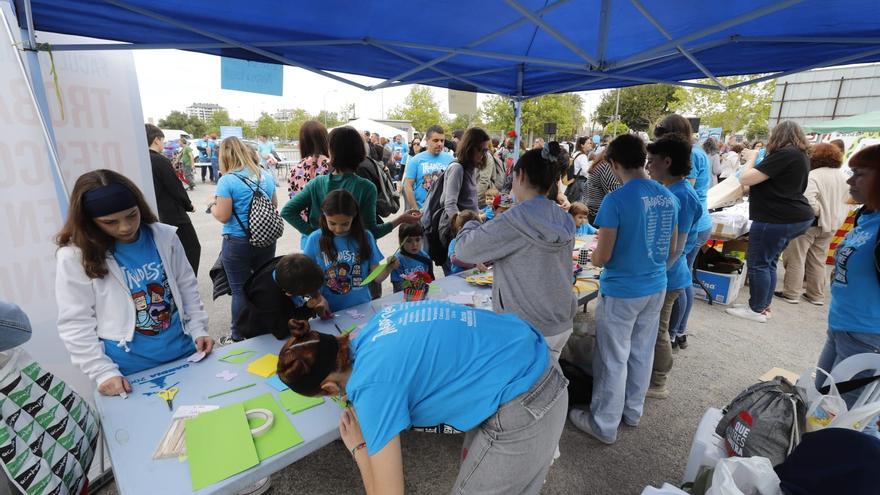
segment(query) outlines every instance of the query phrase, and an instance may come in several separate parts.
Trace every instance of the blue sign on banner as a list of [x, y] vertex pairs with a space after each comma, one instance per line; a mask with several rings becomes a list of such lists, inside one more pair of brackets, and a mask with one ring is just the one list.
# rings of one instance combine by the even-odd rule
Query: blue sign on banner
[[716, 141], [720, 143], [722, 138], [723, 129], [719, 127], [720, 128], [712, 128], [705, 126], [700, 126], [698, 133], [699, 137], [699, 142], [702, 143], [706, 141], [709, 137], [713, 137]]
[[242, 60], [233, 58], [221, 57], [221, 89], [236, 90], [278, 96], [283, 96], [283, 70], [281, 65]]
[[243, 136], [242, 128], [238, 126], [220, 126], [220, 139], [221, 141], [227, 137], [233, 136], [241, 139]]

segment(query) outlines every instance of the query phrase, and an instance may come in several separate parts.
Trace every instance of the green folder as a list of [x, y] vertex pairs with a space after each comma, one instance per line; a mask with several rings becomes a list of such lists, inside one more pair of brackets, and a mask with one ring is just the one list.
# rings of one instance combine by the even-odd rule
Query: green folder
[[278, 394], [281, 403], [291, 414], [295, 414], [324, 403], [324, 397], [309, 397], [303, 396], [291, 390], [286, 390]]
[[[270, 392], [242, 402], [245, 411], [253, 409], [269, 409], [273, 414], [274, 422], [270, 429], [253, 439], [258, 456], [261, 461], [301, 443], [304, 441]], [[250, 428], [256, 428], [262, 424], [262, 419], [248, 418]]]
[[245, 414], [244, 406], [240, 402], [216, 410], [202, 413], [193, 418], [186, 420], [185, 427], [186, 448], [193, 492], [199, 490], [253, 467], [259, 463], [259, 459]]

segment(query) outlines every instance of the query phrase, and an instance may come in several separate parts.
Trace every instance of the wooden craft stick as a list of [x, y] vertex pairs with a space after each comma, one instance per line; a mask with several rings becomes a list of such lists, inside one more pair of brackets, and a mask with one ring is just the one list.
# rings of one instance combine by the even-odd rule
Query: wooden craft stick
[[252, 387], [256, 385], [255, 383], [251, 383], [245, 385], [224, 391], [209, 395], [207, 398], [213, 398], [221, 396], [230, 393], [238, 391]]

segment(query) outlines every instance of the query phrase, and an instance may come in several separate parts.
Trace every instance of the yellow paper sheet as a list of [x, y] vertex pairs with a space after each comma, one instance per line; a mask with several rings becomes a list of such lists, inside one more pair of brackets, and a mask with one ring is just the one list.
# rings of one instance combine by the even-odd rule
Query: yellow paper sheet
[[273, 354], [267, 354], [250, 363], [247, 368], [247, 371], [251, 373], [262, 377], [267, 378], [276, 373], [278, 362], [278, 356]]

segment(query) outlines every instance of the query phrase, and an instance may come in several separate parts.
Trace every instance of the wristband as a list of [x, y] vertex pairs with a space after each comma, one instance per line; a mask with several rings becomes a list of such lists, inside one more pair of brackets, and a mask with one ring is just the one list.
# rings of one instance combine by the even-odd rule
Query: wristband
[[357, 451], [362, 449], [366, 447], [366, 443], [365, 442], [361, 442], [361, 443], [351, 449], [351, 452], [352, 456], [355, 456]]

